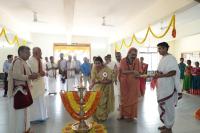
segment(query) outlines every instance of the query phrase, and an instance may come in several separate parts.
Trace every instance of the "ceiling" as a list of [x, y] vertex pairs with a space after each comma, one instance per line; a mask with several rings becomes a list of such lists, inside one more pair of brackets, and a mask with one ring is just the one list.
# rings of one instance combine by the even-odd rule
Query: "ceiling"
[[[198, 4], [193, 0], [0, 0], [0, 9], [15, 20], [15, 21], [20, 23], [22, 27], [32, 33], [64, 34], [73, 35], [86, 36], [109, 37], [120, 37], [128, 35], [142, 30], [150, 24], [153, 24], [162, 19], [173, 15], [177, 11], [193, 4]], [[110, 24], [114, 26], [102, 26], [102, 17], [105, 16], [106, 24]], [[33, 12], [37, 12], [37, 16], [38, 22], [33, 22]]]

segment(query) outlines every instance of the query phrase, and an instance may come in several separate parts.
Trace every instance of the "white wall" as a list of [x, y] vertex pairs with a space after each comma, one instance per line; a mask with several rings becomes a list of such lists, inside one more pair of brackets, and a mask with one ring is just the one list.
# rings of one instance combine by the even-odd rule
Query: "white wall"
[[3, 64], [6, 59], [7, 61], [7, 55], [11, 54], [15, 56], [15, 55], [19, 55], [17, 53], [18, 47], [19, 46], [15, 45], [10, 46], [9, 44], [4, 44], [8, 46], [1, 47], [3, 46], [2, 45], [3, 41], [0, 41], [0, 46], [1, 44], [0, 49], [0, 72], [3, 72]]
[[[40, 47], [42, 51], [43, 55], [42, 55], [43, 57], [48, 56], [48, 57], [53, 55], [53, 47], [54, 43], [66, 43], [67, 41], [67, 37], [64, 35], [58, 35], [46, 34], [32, 33], [31, 36], [32, 44], [28, 45], [30, 46], [30, 48], [36, 47]], [[72, 39], [72, 43], [84, 43], [91, 44], [91, 57], [95, 56], [99, 56], [104, 57], [106, 54], [111, 53], [111, 48], [108, 43], [108, 39], [107, 38], [99, 37], [90, 37], [84, 36], [86, 37], [80, 36], [73, 36]], [[6, 58], [8, 54], [12, 54], [17, 55], [17, 51], [18, 47], [16, 45], [12, 45], [15, 47], [0, 47], [0, 72], [2, 72], [2, 69], [3, 63]]]
[[0, 30], [1, 32], [1, 28], [4, 27], [5, 27], [7, 30], [12, 31], [13, 34], [18, 36], [18, 37], [29, 41], [30, 39], [30, 33], [27, 29], [23, 24], [23, 22], [20, 22], [16, 20], [11, 16], [5, 12], [0, 9]]
[[[13, 35], [17, 35], [21, 40], [21, 38], [29, 41], [30, 39], [30, 35], [29, 31], [26, 30], [26, 28], [24, 28], [23, 24], [21, 24], [14, 19], [8, 14], [5, 12], [1, 10], [0, 11], [0, 33], [3, 27], [7, 28], [6, 29], [6, 32], [10, 41], [14, 40], [13, 39]], [[12, 46], [8, 44], [5, 40], [4, 36], [1, 36], [0, 41], [0, 72], [4, 71], [3, 70], [3, 64], [6, 59], [8, 54], [17, 55], [18, 46], [14, 44]]]
[[[67, 41], [67, 36], [63, 35], [58, 35], [44, 34], [32, 33], [31, 35], [32, 43], [31, 48], [35, 47], [37, 46], [41, 48], [43, 53], [43, 57], [48, 56], [48, 57], [52, 55], [53, 55], [53, 44], [56, 43], [66, 43]], [[107, 54], [111, 52], [109, 52], [108, 44], [108, 40], [107, 38], [97, 37], [79, 36], [72, 36], [71, 41], [73, 43], [82, 43], [91, 44], [91, 57], [99, 55], [103, 57]]]
[[184, 39], [175, 40], [174, 43], [173, 49], [174, 53], [173, 53], [178, 60], [181, 56], [181, 53], [188, 52], [200, 51], [200, 34], [195, 34], [197, 35], [193, 35], [188, 37], [182, 38]]
[[67, 41], [67, 37], [64, 35], [60, 35], [44, 34], [36, 33], [32, 33], [31, 35], [32, 43], [31, 48], [36, 47], [40, 47], [42, 51], [42, 55], [43, 57], [48, 56], [48, 57], [53, 55], [53, 49], [54, 43], [66, 43]]
[[81, 36], [73, 36], [72, 39], [72, 43], [86, 43], [91, 45], [91, 57], [96, 56], [101, 56], [103, 58], [106, 54], [110, 54], [111, 52], [110, 46], [111, 46], [108, 42], [108, 38], [101, 37], [97, 37]]

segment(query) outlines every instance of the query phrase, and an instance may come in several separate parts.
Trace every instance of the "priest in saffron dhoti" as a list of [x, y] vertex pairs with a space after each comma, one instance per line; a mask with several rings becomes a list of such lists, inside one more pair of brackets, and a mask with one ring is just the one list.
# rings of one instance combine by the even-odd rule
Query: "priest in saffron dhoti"
[[33, 121], [45, 121], [48, 117], [47, 113], [47, 109], [45, 101], [45, 86], [44, 79], [45, 73], [42, 67], [41, 57], [42, 53], [40, 48], [39, 47], [35, 47], [34, 49], [33, 47], [33, 56], [31, 57], [30, 58], [28, 62], [31, 68], [31, 71], [35, 73], [38, 73], [39, 77], [38, 79], [34, 80], [33, 79], [31, 92], [33, 99], [33, 103], [30, 108], [31, 115], [30, 116], [30, 120]]

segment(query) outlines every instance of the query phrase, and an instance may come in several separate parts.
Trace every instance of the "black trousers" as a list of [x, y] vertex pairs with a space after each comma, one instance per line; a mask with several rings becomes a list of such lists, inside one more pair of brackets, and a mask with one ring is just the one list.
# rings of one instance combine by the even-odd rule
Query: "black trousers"
[[8, 83], [7, 76], [8, 78], [8, 73], [3, 73], [5, 74], [4, 77], [4, 96], [7, 96], [8, 87]]

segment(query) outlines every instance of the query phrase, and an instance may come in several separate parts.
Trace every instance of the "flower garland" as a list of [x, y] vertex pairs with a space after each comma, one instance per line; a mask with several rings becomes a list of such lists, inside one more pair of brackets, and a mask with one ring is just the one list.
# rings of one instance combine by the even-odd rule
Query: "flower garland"
[[79, 111], [80, 113], [80, 106], [76, 101], [76, 99], [75, 101], [72, 93], [73, 92], [67, 92], [65, 95], [65, 99], [67, 99], [69, 104], [74, 111], [78, 113]]
[[80, 118], [79, 114], [74, 111], [71, 107], [68, 101], [69, 100], [65, 98], [65, 94], [62, 92], [60, 92], [60, 95], [65, 108], [75, 120], [80, 120]]
[[[104, 124], [99, 124], [95, 122], [91, 122], [92, 124], [92, 129], [87, 133], [107, 133], [107, 132], [104, 126], [102, 125]], [[71, 125], [72, 127], [73, 123], [70, 123], [66, 124], [66, 126], [62, 129], [62, 133], [76, 133], [72, 130]]]
[[200, 108], [196, 110], [194, 114], [195, 118], [195, 119], [200, 120]]
[[[80, 98], [77, 92], [78, 91], [72, 91], [74, 99], [75, 101], [76, 99], [76, 102], [80, 104]], [[88, 90], [85, 94], [83, 101], [85, 104], [87, 102], [89, 98], [91, 93], [90, 93]]]
[[168, 32], [171, 26], [173, 27], [172, 32], [172, 37], [175, 38], [176, 36], [176, 31], [175, 24], [176, 20], [175, 19], [175, 15], [173, 15], [169, 24], [168, 25], [167, 29], [166, 30], [163, 34], [159, 35], [157, 35], [155, 34], [150, 26], [147, 28], [147, 31], [144, 38], [140, 41], [139, 41], [135, 35], [134, 33], [129, 44], [126, 44], [126, 43], [125, 39], [122, 39], [120, 46], [116, 43], [115, 44], [115, 51], [120, 51], [124, 45], [125, 48], [127, 48], [131, 47], [132, 44], [135, 39], [136, 43], [141, 44], [143, 44], [146, 40], [148, 36], [149, 33], [151, 33], [153, 37], [157, 38], [158, 39], [163, 38]]
[[[96, 97], [97, 93], [92, 93], [88, 100], [89, 102], [86, 102], [84, 106], [83, 107], [84, 112], [88, 112], [88, 111], [92, 106], [94, 102], [96, 99]], [[90, 101], [91, 101], [92, 102], [90, 102]]]
[[87, 100], [83, 106], [84, 112], [85, 112], [83, 117], [82, 118], [79, 114], [80, 110], [80, 106], [79, 102], [76, 102], [76, 101], [73, 94], [75, 92], [69, 92], [61, 91], [60, 93], [62, 101], [66, 110], [67, 110], [74, 119], [78, 120], [82, 119], [86, 119], [90, 117], [95, 111], [99, 102], [100, 98], [100, 91], [94, 92], [96, 91], [93, 91], [87, 92], [91, 94], [89, 94], [85, 95], [89, 98], [85, 98], [83, 99]]
[[[9, 40], [7, 35], [5, 27], [4, 29], [3, 27], [0, 33], [0, 37], [4, 35], [5, 38], [7, 42], [11, 45], [15, 43], [19, 46], [20, 44], [19, 39], [17, 35], [15, 35], [12, 41]], [[24, 39], [22, 42], [23, 46], [24, 45], [27, 43]]]
[[[78, 96], [77, 92], [71, 92], [71, 91], [67, 93], [66, 93], [65, 97], [66, 95], [67, 99], [69, 99], [69, 103], [72, 108], [75, 112], [80, 112], [80, 97]], [[87, 112], [91, 107], [95, 100], [96, 96], [97, 93], [88, 92], [89, 95], [86, 95], [85, 102], [83, 108], [84, 112]], [[74, 96], [78, 97], [75, 99]], [[77, 101], [78, 99], [79, 101]]]

